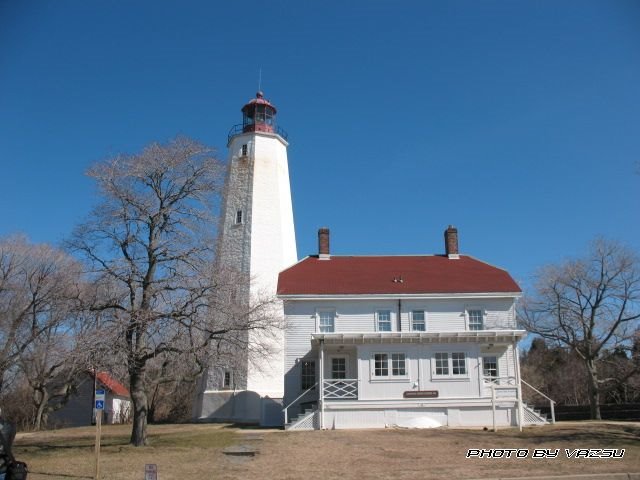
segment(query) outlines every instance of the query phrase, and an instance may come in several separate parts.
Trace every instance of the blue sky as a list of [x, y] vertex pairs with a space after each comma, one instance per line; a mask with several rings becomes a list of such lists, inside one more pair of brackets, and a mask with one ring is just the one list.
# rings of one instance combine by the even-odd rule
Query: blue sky
[[22, 231], [35, 241], [60, 242], [88, 212], [95, 200], [93, 186], [83, 173], [92, 162], [184, 134], [216, 147], [224, 157], [227, 131], [241, 120], [240, 108], [256, 92], [259, 67], [266, 96], [279, 108], [279, 124], [290, 133], [289, 158], [299, 256], [316, 252], [316, 228], [327, 225], [332, 229], [332, 251], [337, 254], [442, 253], [442, 232], [449, 223], [459, 227], [462, 252], [504, 267], [524, 284], [536, 267], [581, 253], [596, 235], [618, 239], [640, 251], [639, 205], [640, 201], [640, 3], [635, 1], [497, 1], [203, 2], [138, 1], [134, 2], [64, 1], [0, 1], [0, 236]]

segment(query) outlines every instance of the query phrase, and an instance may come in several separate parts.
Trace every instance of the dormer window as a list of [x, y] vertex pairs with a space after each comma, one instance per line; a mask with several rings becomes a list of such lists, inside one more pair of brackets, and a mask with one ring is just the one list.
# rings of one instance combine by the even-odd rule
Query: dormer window
[[391, 318], [391, 310], [378, 310], [376, 313], [376, 323], [377, 331], [388, 332], [392, 331]]
[[414, 331], [422, 331], [422, 332], [426, 331], [425, 312], [424, 310], [414, 310], [411, 314], [411, 330]]
[[318, 312], [318, 328], [319, 332], [324, 333], [330, 333], [335, 332], [335, 310], [322, 310]]
[[474, 331], [484, 330], [484, 323], [483, 314], [482, 310], [478, 309], [467, 310], [468, 320], [468, 324], [469, 330]]

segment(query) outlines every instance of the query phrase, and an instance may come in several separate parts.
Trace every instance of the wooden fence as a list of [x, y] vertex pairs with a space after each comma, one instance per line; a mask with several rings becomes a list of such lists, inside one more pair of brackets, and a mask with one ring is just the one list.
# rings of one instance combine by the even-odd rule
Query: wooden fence
[[[617, 420], [640, 421], [640, 404], [611, 404], [610, 405], [600, 405], [602, 420]], [[590, 407], [587, 405], [555, 405], [555, 416], [557, 421], [584, 420], [590, 419]], [[550, 416], [550, 411], [549, 404], [537, 406], [535, 408]]]

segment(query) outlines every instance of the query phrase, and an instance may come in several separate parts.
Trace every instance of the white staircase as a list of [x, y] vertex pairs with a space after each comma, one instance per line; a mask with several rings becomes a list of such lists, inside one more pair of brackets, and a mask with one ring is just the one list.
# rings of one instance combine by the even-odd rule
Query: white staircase
[[319, 417], [317, 409], [307, 409], [296, 417], [292, 418], [285, 426], [285, 430], [294, 430], [298, 431], [307, 430], [314, 430], [319, 429]]
[[541, 413], [540, 411], [531, 406], [530, 406], [523, 402], [523, 424], [534, 425], [555, 424], [555, 401], [530, 384], [523, 380], [521, 380], [522, 385], [526, 386], [548, 401], [549, 401], [551, 419], [549, 420], [546, 414]]
[[550, 423], [548, 419], [546, 414], [541, 413], [541, 411], [536, 409], [532, 406], [531, 406], [523, 402], [523, 423], [526, 425], [545, 425]]

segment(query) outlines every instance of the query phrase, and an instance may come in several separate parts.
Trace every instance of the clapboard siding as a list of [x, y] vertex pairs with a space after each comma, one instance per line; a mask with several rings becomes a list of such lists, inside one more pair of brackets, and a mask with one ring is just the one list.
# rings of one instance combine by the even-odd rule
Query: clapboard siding
[[310, 344], [311, 334], [315, 332], [316, 328], [315, 310], [312, 305], [305, 302], [284, 301], [285, 327], [285, 372], [291, 367], [296, 358], [303, 357], [310, 349]]
[[[49, 426], [53, 428], [86, 426], [91, 425], [93, 420], [94, 392], [94, 379], [88, 374], [82, 374], [81, 378], [73, 395], [68, 399], [67, 403], [58, 410], [51, 413], [49, 417]], [[131, 401], [127, 398], [115, 395], [109, 388], [98, 382], [97, 387], [105, 389], [105, 401], [103, 413], [103, 424], [123, 423], [129, 421]]]
[[392, 331], [398, 331], [398, 307], [401, 312], [401, 320], [400, 331], [411, 331], [411, 313], [415, 310], [425, 310], [427, 332], [461, 332], [467, 329], [466, 310], [474, 308], [482, 309], [485, 315], [485, 329], [514, 329], [515, 325], [514, 303], [513, 299], [450, 300], [430, 300], [403, 300], [399, 306], [397, 300], [384, 300], [294, 301], [285, 301], [286, 332], [285, 337], [286, 352], [285, 369], [291, 368], [295, 359], [303, 357], [310, 349], [311, 334], [317, 332], [317, 312], [322, 309], [331, 309], [336, 311], [335, 328], [336, 333], [370, 333], [376, 331], [375, 312], [382, 309], [391, 311]]
[[[440, 398], [470, 398], [487, 397], [488, 393], [482, 379], [482, 355], [495, 355], [498, 359], [499, 376], [515, 376], [516, 367], [513, 347], [504, 345], [465, 343], [419, 344], [383, 344], [346, 345], [339, 350], [333, 346], [325, 347], [325, 378], [330, 378], [330, 357], [339, 354], [348, 356], [348, 377], [359, 379], [358, 398], [364, 401], [375, 401], [385, 399], [402, 400], [404, 391], [417, 389], [424, 390], [437, 390]], [[319, 350], [311, 348], [311, 335], [317, 332], [317, 312], [326, 309], [335, 310], [335, 333], [372, 333], [376, 331], [376, 311], [382, 309], [391, 311], [392, 331], [411, 331], [411, 313], [416, 310], [425, 310], [426, 332], [462, 332], [467, 330], [467, 310], [480, 309], [484, 314], [485, 329], [516, 329], [514, 299], [431, 299], [420, 300], [395, 299], [383, 300], [360, 299], [338, 300], [285, 300], [284, 307], [286, 321], [285, 342], [285, 405], [301, 394], [301, 360], [314, 360], [316, 364], [316, 378], [319, 378]], [[408, 372], [407, 378], [383, 380], [372, 378], [372, 357], [374, 353], [405, 352]], [[437, 351], [450, 352], [465, 352], [468, 374], [462, 378], [437, 378], [434, 374], [434, 356]], [[303, 401], [312, 401], [317, 398], [317, 391], [307, 393]], [[400, 311], [400, 326], [398, 322], [398, 311]]]
[[496, 300], [488, 301], [482, 305], [485, 311], [485, 328], [498, 330], [503, 329], [516, 329], [515, 312], [515, 307], [513, 299], [506, 299], [504, 300]]

